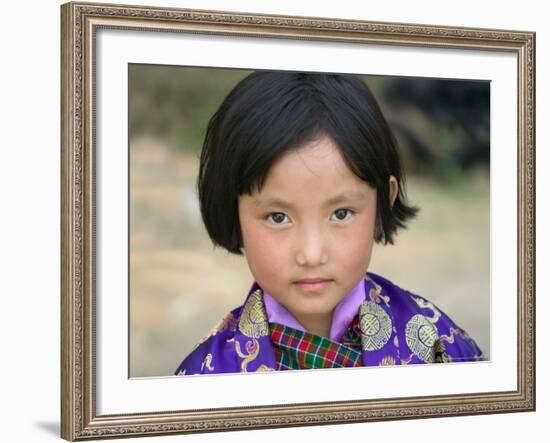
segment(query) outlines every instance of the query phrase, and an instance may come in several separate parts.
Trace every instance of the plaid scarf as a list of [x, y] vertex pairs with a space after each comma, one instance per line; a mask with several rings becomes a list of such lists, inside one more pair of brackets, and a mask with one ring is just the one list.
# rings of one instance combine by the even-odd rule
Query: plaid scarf
[[362, 366], [361, 347], [361, 332], [359, 326], [359, 319], [357, 315], [339, 343], [324, 337], [302, 331], [276, 323], [269, 323], [271, 339], [275, 351], [277, 370], [352, 367]]

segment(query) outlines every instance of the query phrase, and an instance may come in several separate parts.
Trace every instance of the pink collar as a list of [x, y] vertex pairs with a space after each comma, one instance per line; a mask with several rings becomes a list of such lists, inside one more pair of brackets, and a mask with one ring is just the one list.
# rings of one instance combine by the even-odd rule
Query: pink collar
[[[333, 314], [329, 338], [334, 341], [339, 342], [357, 313], [361, 304], [365, 299], [365, 288], [364, 281], [362, 278], [359, 283], [336, 305]], [[305, 329], [293, 316], [286, 308], [266, 292], [263, 292], [264, 303], [269, 323], [270, 322], [278, 323], [298, 330], [305, 331]]]

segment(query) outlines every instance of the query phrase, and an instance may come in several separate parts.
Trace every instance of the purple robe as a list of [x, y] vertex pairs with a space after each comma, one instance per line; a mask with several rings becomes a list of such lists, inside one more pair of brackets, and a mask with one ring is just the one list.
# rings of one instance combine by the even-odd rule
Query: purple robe
[[[364, 299], [357, 312], [361, 333], [361, 358], [363, 366], [368, 366], [476, 361], [484, 360], [482, 352], [473, 339], [444, 313], [427, 300], [400, 288], [388, 280], [375, 274], [367, 273], [364, 279]], [[277, 363], [265, 306], [262, 289], [254, 282], [243, 305], [233, 310], [213, 328], [210, 332], [181, 363], [174, 374], [181, 375], [267, 371], [277, 370]]]

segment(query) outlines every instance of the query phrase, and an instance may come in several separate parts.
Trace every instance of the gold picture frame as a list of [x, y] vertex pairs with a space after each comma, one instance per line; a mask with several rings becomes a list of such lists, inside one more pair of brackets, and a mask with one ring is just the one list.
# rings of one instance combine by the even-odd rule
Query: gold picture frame
[[[61, 74], [62, 78], [61, 115], [61, 351], [61, 436], [70, 441], [103, 438], [220, 431], [434, 417], [529, 411], [535, 411], [535, 36], [534, 32], [462, 28], [443, 26], [371, 22], [307, 17], [299, 17], [72, 2], [61, 6]], [[517, 390], [446, 395], [338, 401], [275, 405], [213, 408], [178, 411], [170, 410], [146, 413], [129, 411], [108, 415], [97, 415], [96, 356], [96, 251], [98, 247], [96, 233], [96, 86], [96, 32], [101, 29], [128, 31], [147, 31], [233, 37], [253, 37], [430, 48], [467, 49], [513, 53], [517, 58], [517, 289]]]

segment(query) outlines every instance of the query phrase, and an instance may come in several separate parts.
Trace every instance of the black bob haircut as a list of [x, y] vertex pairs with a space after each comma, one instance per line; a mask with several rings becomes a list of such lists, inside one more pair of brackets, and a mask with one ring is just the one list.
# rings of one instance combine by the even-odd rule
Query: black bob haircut
[[[237, 84], [227, 96], [208, 124], [201, 155], [197, 184], [201, 213], [206, 229], [213, 243], [235, 254], [241, 254], [242, 240], [238, 211], [238, 197], [261, 189], [272, 165], [286, 152], [297, 149], [320, 136], [328, 136], [335, 142], [350, 170], [377, 191], [377, 219], [374, 241], [393, 244], [393, 238], [398, 228], [404, 228], [407, 220], [415, 216], [419, 209], [406, 204], [402, 172], [395, 139], [374, 97], [364, 82], [358, 77], [350, 75], [270, 71], [253, 72]], [[391, 174], [398, 180], [399, 192], [394, 204], [390, 208], [389, 179]]]

